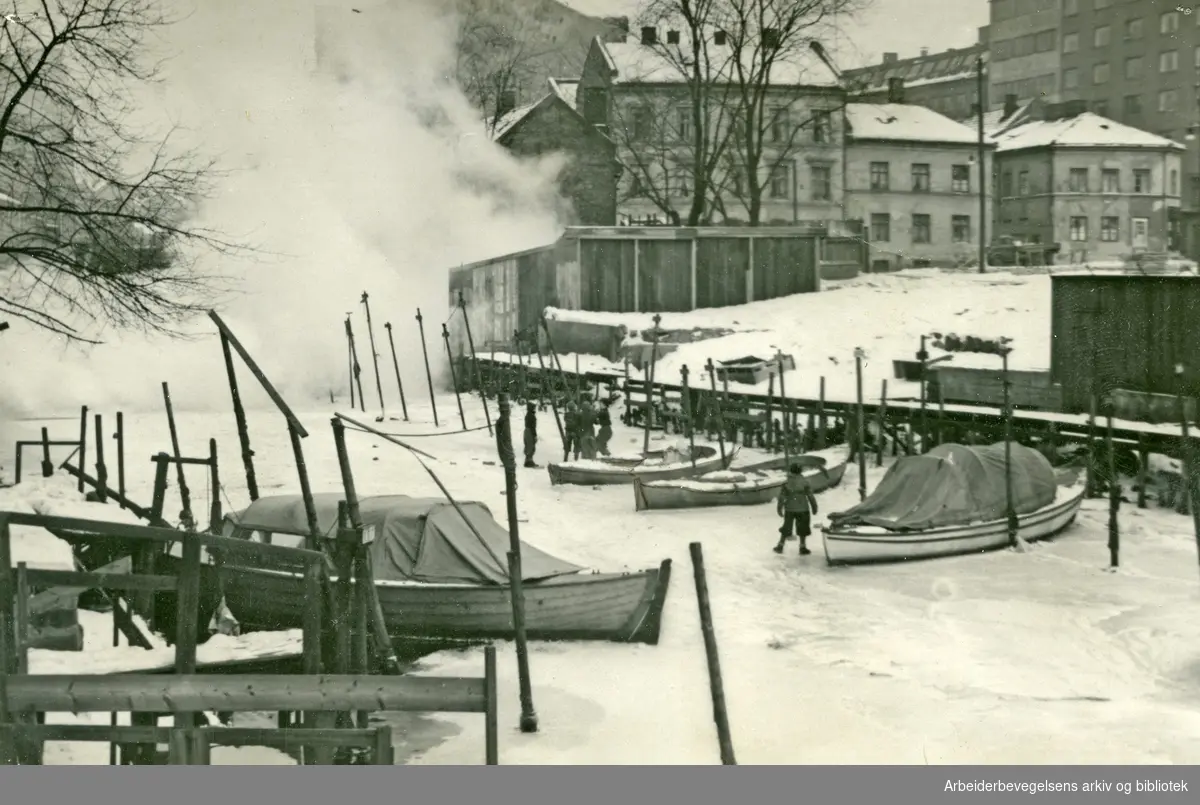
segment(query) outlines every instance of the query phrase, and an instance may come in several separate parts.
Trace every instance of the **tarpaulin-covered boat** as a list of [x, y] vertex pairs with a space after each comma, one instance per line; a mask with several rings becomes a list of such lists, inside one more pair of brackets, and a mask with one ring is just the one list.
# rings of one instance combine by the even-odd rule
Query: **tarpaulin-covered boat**
[[[1005, 445], [1001, 443], [988, 446], [940, 445], [923, 455], [898, 458], [875, 489], [864, 501], [842, 512], [831, 514], [823, 531], [826, 560], [832, 564], [883, 562], [949, 556], [997, 549], [1009, 544], [1005, 475]], [[1017, 444], [1011, 444], [1012, 496], [1019, 538], [1028, 542], [1052, 536], [1070, 525], [1077, 516], [1085, 489], [1073, 475], [1060, 481], [1048, 460], [1036, 450]]]
[[[391, 495], [361, 498], [359, 505], [363, 525], [376, 535], [370, 545], [376, 589], [389, 631], [396, 638], [505, 638], [513, 636], [507, 556], [509, 536], [482, 502], [460, 501], [457, 508], [446, 500]], [[522, 541], [521, 556], [527, 634], [533, 640], [602, 640], [656, 644], [670, 573], [670, 559], [654, 569], [624, 573], [590, 573]], [[222, 565], [223, 594], [231, 611], [243, 626], [257, 630], [297, 628], [302, 624], [304, 586], [302, 577], [289, 571]], [[225, 535], [299, 546], [308, 532], [302, 497], [295, 495], [263, 497], [242, 511], [225, 516]], [[339, 494], [314, 495], [320, 532], [331, 539], [337, 533]]]
[[742, 467], [712, 472], [693, 478], [646, 481], [636, 477], [633, 485], [636, 511], [733, 505], [756, 505], [774, 500], [787, 478], [787, 466], [800, 464], [814, 494], [824, 491], [840, 483], [845, 473], [847, 461], [843, 447], [819, 452], [788, 457], [782, 456]]
[[728, 468], [736, 456], [738, 450], [737, 446], [727, 446], [723, 458], [716, 448], [705, 445], [696, 445], [694, 455], [672, 450], [652, 451], [642, 455], [626, 457], [616, 456], [552, 463], [547, 468], [552, 484], [594, 485], [616, 485], [633, 483], [635, 478], [647, 481], [694, 477], [715, 470]]

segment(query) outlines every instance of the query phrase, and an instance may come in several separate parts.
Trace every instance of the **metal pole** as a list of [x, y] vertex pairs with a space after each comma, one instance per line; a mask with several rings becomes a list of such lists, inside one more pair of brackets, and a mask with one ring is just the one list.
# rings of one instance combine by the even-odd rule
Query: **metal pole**
[[986, 93], [983, 56], [979, 55], [976, 61], [976, 73], [978, 104], [977, 132], [978, 136], [977, 148], [978, 148], [977, 158], [979, 162], [979, 255], [979, 273], [986, 273], [987, 253], [987, 194], [989, 185], [986, 167], [985, 117], [986, 109], [985, 97]]
[[1004, 420], [1006, 513], [1008, 538], [1010, 546], [1016, 548], [1018, 544], [1017, 539], [1018, 523], [1014, 507], [1013, 494], [1011, 448], [1012, 440], [1012, 414], [1010, 401], [1008, 367], [1008, 360], [1009, 348], [1004, 348], [1001, 353], [1002, 359], [1002, 375]]
[[453, 384], [461, 424], [464, 431], [467, 431], [467, 426], [460, 393], [454, 361], [450, 346], [449, 333], [447, 326], [444, 322], [442, 325], [442, 333], [451, 374], [452, 386]]
[[508, 396], [504, 391], [498, 394], [500, 411], [497, 432], [497, 444], [505, 476], [507, 517], [510, 540], [510, 550], [508, 554], [515, 642], [518, 666], [520, 705], [521, 709], [520, 726], [521, 732], [530, 733], [538, 731], [538, 719], [533, 703], [526, 634], [521, 562], [521, 544], [519, 538], [519, 522], [516, 498], [516, 466], [511, 434], [511, 408]]
[[435, 427], [440, 427], [438, 419], [435, 395], [432, 383], [432, 379], [427, 350], [427, 346], [423, 326], [423, 318], [419, 308], [417, 308], [416, 319], [418, 322], [427, 382]]
[[865, 422], [863, 396], [863, 385], [862, 364], [865, 354], [861, 347], [856, 347], [854, 353], [855, 357], [857, 408], [857, 452], [860, 478], [859, 483], [860, 500], [865, 500], [866, 494], [866, 461], [865, 438]]
[[464, 328], [470, 350], [475, 380], [482, 404], [489, 434], [493, 433], [491, 420], [487, 400], [486, 391], [483, 386], [476, 353], [463, 294], [461, 289], [458, 293], [458, 305], [463, 318]]
[[409, 421], [407, 410], [406, 400], [401, 377], [398, 365], [392, 332], [392, 326], [390, 322], [386, 322], [384, 326], [387, 333], [392, 360], [399, 391], [402, 408], [403, 417], [405, 421]]
[[368, 329], [369, 342], [371, 349], [374, 373], [381, 410], [380, 422], [387, 416], [383, 397], [381, 377], [378, 365], [378, 355], [373, 334], [373, 328], [369, 306], [368, 295], [365, 290], [361, 297], [361, 301], [364, 306]]
[[353, 334], [350, 314], [346, 314], [345, 327], [350, 347], [351, 354], [353, 381], [357, 387], [359, 407], [361, 411], [365, 412], [365, 396], [363, 392], [361, 381], [361, 367], [357, 355], [357, 351]]

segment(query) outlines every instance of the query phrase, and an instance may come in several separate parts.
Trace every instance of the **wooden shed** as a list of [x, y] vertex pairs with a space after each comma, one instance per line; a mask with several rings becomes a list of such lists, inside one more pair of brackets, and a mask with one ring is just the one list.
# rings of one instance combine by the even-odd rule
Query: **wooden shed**
[[1189, 275], [1148, 275], [1114, 273], [1052, 275], [1052, 319], [1051, 378], [1062, 386], [1064, 409], [1073, 413], [1088, 410], [1091, 396], [1112, 393], [1118, 398], [1118, 417], [1134, 419], [1161, 418], [1162, 414], [1150, 417], [1147, 412], [1175, 408], [1174, 395], [1197, 396], [1200, 386], [1200, 277]]

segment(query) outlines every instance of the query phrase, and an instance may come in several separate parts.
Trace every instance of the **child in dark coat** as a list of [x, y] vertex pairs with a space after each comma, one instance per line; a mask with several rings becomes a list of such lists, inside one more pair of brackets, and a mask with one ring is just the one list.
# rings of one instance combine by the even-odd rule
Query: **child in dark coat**
[[533, 468], [537, 466], [534, 460], [537, 441], [537, 415], [535, 403], [529, 402], [527, 406], [524, 423], [524, 452], [525, 458], [524, 467]]
[[811, 534], [811, 516], [817, 515], [818, 509], [817, 502], [799, 464], [793, 464], [790, 468], [788, 478], [781, 490], [777, 500], [777, 513], [784, 519], [780, 531], [780, 539], [773, 549], [777, 553], [782, 553], [786, 540], [793, 535], [799, 536], [800, 545], [799, 555], [808, 555], [812, 552], [806, 546], [807, 537]]

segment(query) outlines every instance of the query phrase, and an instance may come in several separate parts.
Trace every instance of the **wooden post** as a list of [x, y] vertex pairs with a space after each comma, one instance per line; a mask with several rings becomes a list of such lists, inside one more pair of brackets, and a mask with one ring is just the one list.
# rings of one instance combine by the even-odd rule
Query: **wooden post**
[[120, 508], [126, 508], [126, 496], [124, 442], [124, 433], [123, 412], [116, 412], [116, 431], [114, 435], [116, 442], [117, 457], [118, 501]]
[[405, 422], [409, 421], [405, 395], [397, 358], [392, 330], [392, 326], [390, 322], [385, 322], [384, 326], [387, 334], [392, 361], [402, 407], [402, 414]]
[[766, 449], [774, 451], [777, 446], [773, 438], [773, 405], [775, 378], [775, 372], [772, 371], [769, 375], [767, 397], [765, 408], [765, 414], [766, 420], [765, 425], [766, 431], [764, 435], [764, 445]]
[[[350, 405], [352, 409], [357, 407], [355, 388], [355, 363], [352, 349], [349, 338], [348, 325], [347, 328], [347, 350], [349, 377], [348, 385], [350, 392]], [[348, 318], [346, 324], [350, 324]]]
[[827, 419], [825, 411], [826, 389], [826, 381], [824, 376], [821, 376], [819, 382], [818, 414], [816, 447], [819, 449], [825, 449], [827, 442]]
[[105, 463], [104, 450], [105, 434], [103, 428], [102, 414], [96, 413], [94, 417], [94, 425], [96, 445], [96, 478], [97, 482], [96, 491], [98, 503], [106, 503], [108, 496], [108, 471]]
[[785, 457], [785, 464], [790, 462], [791, 445], [789, 415], [788, 397], [786, 393], [785, 376], [785, 370], [782, 358], [782, 353], [777, 354], [779, 383], [779, 401], [782, 429], [782, 446]]
[[717, 729], [722, 765], [736, 765], [725, 698], [717, 644], [710, 605], [701, 543], [694, 542], [689, 545], [694, 571], [694, 577], [702, 632], [704, 641], [709, 674], [714, 719]]
[[[303, 674], [308, 675], [319, 675], [322, 671], [323, 614], [323, 601], [325, 590], [325, 574], [323, 564], [319, 561], [311, 561], [305, 571], [305, 608], [303, 624]], [[331, 751], [305, 747], [303, 760], [306, 765], [329, 765], [333, 762]], [[310, 711], [304, 714], [305, 727], [315, 728], [322, 722], [322, 715], [317, 711]]]
[[10, 528], [7, 515], [0, 513], [0, 765], [13, 765], [16, 761], [15, 737], [10, 728], [13, 721], [9, 706], [8, 689], [8, 678], [16, 669], [14, 660], [15, 618], [14, 603], [15, 593], [11, 562]]
[[435, 427], [440, 427], [437, 411], [436, 402], [429, 361], [426, 341], [423, 326], [423, 318], [418, 307], [416, 315], [416, 319], [418, 323], [426, 376]]
[[50, 441], [47, 427], [41, 427], [42, 454], [42, 460], [41, 469], [43, 477], [51, 477], [54, 471], [54, 467], [50, 455]]
[[218, 461], [217, 444], [215, 438], [209, 438], [209, 457], [211, 496], [209, 517], [210, 533], [220, 535], [222, 528], [221, 484]]
[[1112, 401], [1106, 396], [1104, 403], [1104, 409], [1106, 420], [1106, 439], [1109, 486], [1108, 545], [1110, 556], [1110, 567], [1115, 568], [1119, 567], [1120, 540], [1118, 513], [1121, 499], [1121, 493], [1116, 471], [1115, 451], [1113, 443], [1113, 408]]
[[653, 415], [653, 392], [654, 378], [657, 360], [657, 351], [659, 332], [659, 325], [662, 317], [656, 313], [652, 319], [654, 327], [652, 335], [652, 349], [649, 370], [645, 375], [646, 381], [646, 407], [644, 418], [643, 454], [649, 454], [650, 431]]
[[15, 580], [16, 593], [14, 609], [15, 629], [14, 641], [16, 656], [16, 674], [28, 674], [28, 658], [30, 634], [29, 607], [31, 593], [28, 576], [28, 568], [26, 562], [19, 562], [16, 567]]
[[[365, 675], [371, 673], [370, 650], [370, 625], [373, 607], [372, 602], [375, 593], [373, 575], [369, 558], [369, 545], [363, 538], [367, 532], [360, 528], [353, 532], [356, 538], [353, 544], [353, 568], [354, 580], [353, 593], [354, 599], [352, 640], [353, 660], [352, 673]], [[367, 729], [369, 722], [369, 712], [360, 709], [356, 714], [356, 724], [359, 729]], [[388, 650], [381, 644], [381, 653]], [[386, 645], [390, 645], [390, 638]]]
[[[81, 406], [80, 425], [79, 448], [79, 468], [86, 470], [87, 435], [88, 421], [88, 406]], [[82, 494], [85, 490], [85, 483], [81, 477], [78, 481], [78, 492]]]
[[888, 381], [886, 378], [882, 380], [880, 404], [877, 410], [877, 429], [878, 433], [877, 438], [875, 467], [882, 467], [884, 447], [884, 427], [886, 420], [886, 414], [888, 391]]
[[923, 334], [920, 338], [920, 347], [916, 356], [919, 362], [920, 408], [920, 417], [919, 421], [920, 435], [919, 450], [922, 454], [928, 451], [928, 445], [927, 400], [927, 366], [928, 352], [926, 348], [927, 336]]
[[861, 347], [856, 347], [854, 352], [855, 360], [857, 408], [857, 444], [856, 449], [860, 477], [859, 482], [860, 501], [866, 498], [866, 460], [865, 437], [865, 420], [863, 394], [862, 364], [865, 354]]
[[[549, 399], [558, 432], [565, 450], [567, 438], [559, 412], [555, 394], [551, 391]], [[543, 394], [548, 374], [539, 348], [536, 353], [540, 371], [539, 378], [539, 399]]]
[[[182, 675], [196, 674], [196, 656], [199, 625], [199, 614], [201, 587], [200, 583], [202, 548], [199, 535], [188, 532], [182, 536], [182, 565], [177, 586], [175, 672]], [[176, 725], [191, 727], [195, 724], [196, 713], [176, 714]]]
[[692, 410], [691, 397], [691, 391], [689, 387], [689, 369], [686, 364], [681, 367], [681, 386], [685, 426], [689, 440], [691, 462], [694, 468], [696, 464], [695, 445], [695, 433]]
[[172, 448], [172, 455], [176, 459], [175, 464], [177, 475], [178, 491], [181, 503], [181, 511], [180, 518], [185, 530], [193, 530], [196, 524], [190, 503], [190, 493], [187, 485], [184, 466], [179, 460], [182, 456], [171, 400], [168, 383], [164, 381], [162, 385], [162, 389]]
[[[478, 367], [478, 362], [463, 293], [459, 289], [458, 296], [458, 305], [463, 318], [464, 328], [471, 356], [473, 370], [484, 412], [489, 435], [493, 432], [486, 394]], [[539, 350], [539, 361], [540, 359], [540, 348]]]
[[496, 651], [494, 646], [489, 645], [484, 648], [485, 671], [484, 675], [485, 685], [485, 764], [490, 765], [498, 765], [498, 700]]
[[372, 765], [385, 765], [389, 766], [394, 764], [392, 728], [386, 725], [375, 728], [375, 738], [372, 750]]
[[722, 469], [725, 469], [726, 459], [725, 438], [724, 434], [725, 430], [721, 403], [716, 390], [715, 368], [712, 359], [708, 358], [706, 364], [706, 370], [709, 376], [712, 395], [715, 406], [718, 442], [722, 461]]
[[623, 358], [623, 382], [622, 391], [625, 395], [626, 403], [622, 420], [627, 426], [631, 424], [631, 406], [627, 405], [631, 398], [629, 393], [630, 375], [630, 361], [627, 352]]
[[936, 442], [939, 446], [943, 440], [943, 430], [945, 418], [945, 404], [943, 388], [939, 378], [938, 389], [938, 408], [937, 431]]
[[442, 336], [445, 344], [446, 354], [450, 369], [452, 384], [454, 389], [462, 430], [467, 431], [467, 426], [460, 393], [454, 361], [450, 346], [450, 334], [447, 326], [444, 322], [442, 325]]
[[1138, 491], [1137, 504], [1138, 508], [1143, 509], [1147, 507], [1147, 485], [1149, 476], [1148, 472], [1149, 452], [1145, 445], [1144, 435], [1139, 433], [1137, 437], [1139, 465], [1138, 476]]
[[372, 321], [369, 306], [369, 300], [368, 293], [364, 291], [361, 297], [361, 301], [364, 306], [368, 330], [369, 344], [371, 349], [374, 375], [376, 383], [381, 412], [379, 421], [383, 421], [386, 417], [386, 410], [382, 390], [382, 383], [378, 363], [378, 354], [374, 338]]
[[288, 429], [299, 479], [309, 533], [306, 543], [310, 550], [320, 550], [320, 538], [321, 534], [316, 511], [315, 503], [309, 477], [300, 434], [293, 423], [289, 422]]
[[506, 502], [510, 549], [507, 555], [510, 579], [511, 600], [518, 667], [521, 712], [520, 726], [521, 732], [530, 733], [538, 731], [538, 718], [533, 704], [525, 624], [525, 617], [519, 524], [516, 496], [517, 485], [516, 465], [511, 433], [511, 407], [508, 395], [502, 392], [498, 395], [500, 412], [497, 424], [498, 453], [504, 469]]
[[228, 336], [222, 331], [220, 337], [237, 429], [250, 502], [256, 501], [259, 496], [247, 421], [238, 386], [232, 352]]
[[1095, 424], [1097, 409], [1096, 394], [1091, 394], [1089, 400], [1089, 410], [1087, 424], [1087, 441], [1088, 449], [1087, 454], [1085, 495], [1090, 498], [1095, 496], [1095, 479], [1094, 464], [1096, 459]]
[[1002, 363], [1003, 411], [1004, 421], [1006, 516], [1009, 545], [1015, 549], [1018, 545], [1018, 521], [1014, 506], [1011, 450], [1012, 440], [1012, 412], [1010, 400], [1010, 384], [1008, 372], [1008, 360], [1009, 348], [1003, 347], [1001, 351]]
[[361, 366], [358, 359], [356, 345], [353, 333], [350, 313], [345, 320], [345, 329], [350, 349], [351, 358], [352, 380], [353, 384], [357, 387], [359, 407], [361, 411], [365, 412], [365, 396], [363, 392], [361, 380]]

